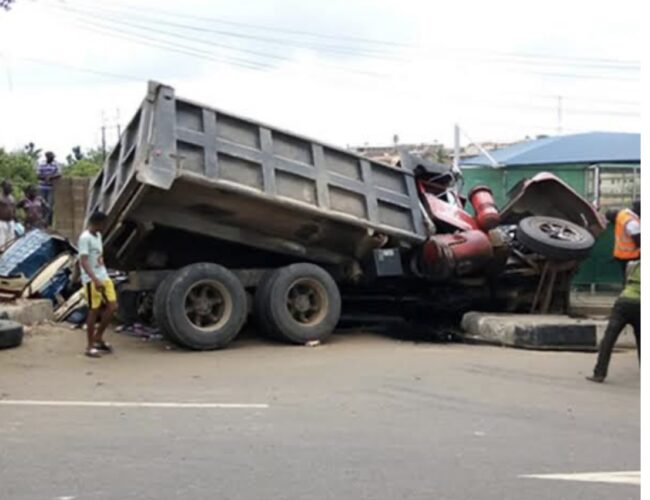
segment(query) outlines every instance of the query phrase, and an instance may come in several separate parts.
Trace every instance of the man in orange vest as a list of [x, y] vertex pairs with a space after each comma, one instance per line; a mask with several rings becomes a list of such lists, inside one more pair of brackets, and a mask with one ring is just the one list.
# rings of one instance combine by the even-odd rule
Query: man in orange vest
[[622, 271], [623, 283], [625, 283], [626, 269], [628, 262], [640, 259], [640, 212], [641, 214], [640, 200], [636, 200], [633, 204], [633, 209], [624, 209], [619, 211], [611, 210], [606, 213], [606, 218], [615, 225], [614, 229], [615, 241], [613, 255], [614, 259], [620, 263]]

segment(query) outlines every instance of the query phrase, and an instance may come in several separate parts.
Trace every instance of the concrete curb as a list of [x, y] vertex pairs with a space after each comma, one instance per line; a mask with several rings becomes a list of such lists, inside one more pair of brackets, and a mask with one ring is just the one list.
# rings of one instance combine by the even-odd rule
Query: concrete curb
[[[521, 314], [491, 313], [477, 312], [473, 311], [465, 314], [461, 324], [465, 333], [464, 337], [468, 342], [484, 343], [529, 349], [552, 350], [581, 350], [591, 351], [595, 350], [603, 335], [608, 321], [604, 319], [591, 319], [573, 318], [562, 315], [543, 315]], [[627, 331], [622, 334], [617, 343], [617, 347], [635, 347], [633, 335]]]
[[30, 325], [44, 321], [53, 320], [53, 309], [51, 301], [47, 299], [19, 299], [15, 301], [7, 303], [0, 303], [0, 315], [5, 313], [8, 319], [15, 321], [24, 325]]

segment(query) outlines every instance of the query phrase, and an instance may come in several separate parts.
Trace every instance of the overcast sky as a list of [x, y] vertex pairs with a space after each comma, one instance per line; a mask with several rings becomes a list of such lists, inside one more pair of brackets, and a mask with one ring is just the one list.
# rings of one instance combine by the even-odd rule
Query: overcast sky
[[[175, 85], [177, 94], [339, 145], [390, 144], [395, 133], [401, 142], [437, 141], [451, 145], [455, 121], [475, 140], [509, 141], [538, 134], [568, 133], [588, 130], [640, 131], [640, 1], [579, 2], [550, 0], [538, 2], [500, 0], [439, 2], [407, 0], [260, 0], [216, 1], [126, 0], [112, 1], [74, 0], [18, 0], [10, 12], [0, 12], [0, 147], [15, 148], [32, 141], [63, 156], [73, 145], [96, 146], [103, 121], [109, 128], [109, 142], [115, 142], [110, 127], [128, 120], [145, 94], [146, 81], [152, 79]], [[562, 96], [560, 120], [558, 96]]]

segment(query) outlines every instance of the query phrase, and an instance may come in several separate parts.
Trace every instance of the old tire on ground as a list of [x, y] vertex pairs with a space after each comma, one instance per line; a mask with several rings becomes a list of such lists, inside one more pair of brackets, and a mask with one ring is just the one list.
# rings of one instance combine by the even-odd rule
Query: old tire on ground
[[188, 266], [176, 272], [171, 280], [164, 300], [166, 321], [169, 328], [171, 338], [183, 346], [194, 350], [208, 350], [224, 348], [238, 335], [246, 319], [247, 313], [247, 302], [245, 290], [242, 284], [234, 274], [225, 268], [216, 264], [200, 263]]
[[262, 284], [258, 305], [259, 316], [266, 322], [266, 331], [283, 340], [298, 344], [304, 344], [311, 341], [325, 341], [331, 334], [339, 321], [341, 309], [341, 298], [337, 285], [328, 272], [316, 265], [305, 263], [297, 263], [277, 270], [270, 275], [267, 282]]
[[531, 216], [521, 220], [517, 228], [517, 239], [525, 246], [531, 250], [551, 259], [564, 260], [582, 259], [588, 255], [595, 242], [593, 235], [586, 229], [572, 222], [558, 218], [538, 216]]
[[0, 349], [10, 348], [19, 346], [22, 342], [24, 333], [23, 325], [14, 321], [2, 319], [4, 320], [0, 320]]
[[177, 343], [179, 342], [175, 337], [170, 327], [167, 319], [166, 298], [171, 284], [174, 279], [175, 272], [172, 272], [166, 276], [156, 289], [154, 296], [153, 313], [154, 323], [160, 328], [161, 332], [167, 339]]

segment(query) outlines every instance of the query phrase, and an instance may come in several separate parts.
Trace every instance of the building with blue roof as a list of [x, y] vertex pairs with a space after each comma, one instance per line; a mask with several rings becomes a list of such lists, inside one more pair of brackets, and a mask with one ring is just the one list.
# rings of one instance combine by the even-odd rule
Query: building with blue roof
[[490, 152], [491, 159], [485, 155], [476, 156], [463, 161], [460, 165], [469, 166], [482, 166], [493, 167], [495, 159], [499, 166], [512, 166], [588, 164], [589, 165], [601, 163], [612, 164], [640, 164], [640, 134], [628, 133], [596, 132], [568, 135], [554, 136], [525, 141]]
[[[611, 132], [590, 132], [577, 134], [554, 136], [528, 140], [480, 155], [468, 158], [461, 162], [467, 189], [480, 184], [487, 185], [492, 189], [498, 205], [503, 206], [508, 198], [508, 191], [522, 179], [531, 177], [542, 171], [552, 172], [573, 187], [576, 191], [595, 204], [602, 211], [630, 206], [633, 200], [640, 197], [640, 134]], [[575, 279], [575, 284], [607, 284], [620, 283], [620, 272], [612, 260], [613, 235], [610, 228], [599, 239], [589, 259], [584, 263]]]

